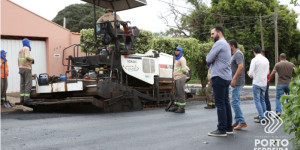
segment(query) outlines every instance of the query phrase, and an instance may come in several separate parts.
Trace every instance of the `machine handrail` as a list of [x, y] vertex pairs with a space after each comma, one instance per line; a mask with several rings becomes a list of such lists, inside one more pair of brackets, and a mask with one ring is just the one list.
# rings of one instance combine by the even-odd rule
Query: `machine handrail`
[[[73, 55], [75, 58], [75, 47], [82, 46], [79, 44], [73, 44], [63, 49], [62, 63], [63, 66], [67, 66], [69, 65], [65, 65], [64, 62], [65, 57], [64, 56], [65, 51], [71, 47], [74, 47], [73, 51]], [[79, 50], [77, 47], [77, 58], [78, 56], [78, 50]]]

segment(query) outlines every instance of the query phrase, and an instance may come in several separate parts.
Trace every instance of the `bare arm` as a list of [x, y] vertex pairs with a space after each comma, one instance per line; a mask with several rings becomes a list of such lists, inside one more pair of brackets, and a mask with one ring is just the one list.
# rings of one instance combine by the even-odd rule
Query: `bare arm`
[[269, 81], [271, 81], [274, 77], [276, 73], [276, 70], [273, 70], [270, 76]]
[[235, 84], [236, 80], [240, 75], [244, 67], [243, 63], [240, 63], [239, 65], [238, 63], [238, 67], [236, 72], [234, 76], [233, 77], [233, 78], [231, 82], [231, 86], [234, 87], [235, 87]]
[[250, 65], [249, 71], [247, 73], [250, 78], [253, 79], [253, 76], [255, 68], [255, 63], [254, 59], [252, 59]]

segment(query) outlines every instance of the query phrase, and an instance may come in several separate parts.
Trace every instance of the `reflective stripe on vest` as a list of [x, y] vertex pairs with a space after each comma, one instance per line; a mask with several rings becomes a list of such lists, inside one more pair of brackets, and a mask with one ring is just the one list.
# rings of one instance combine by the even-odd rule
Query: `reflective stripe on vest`
[[19, 61], [26, 61], [26, 58], [18, 58]]
[[24, 95], [25, 97], [29, 97], [30, 95], [30, 93], [25, 93]]
[[109, 47], [115, 47], [115, 44], [109, 44]]
[[174, 68], [174, 71], [186, 71], [188, 69], [186, 68]]
[[184, 103], [179, 102], [175, 102], [173, 103], [179, 106], [185, 106], [186, 105], [185, 101]]
[[[109, 44], [109, 47], [115, 47], [115, 44]], [[121, 46], [125, 46], [125, 43], [121, 42], [120, 43]]]
[[21, 98], [22, 97], [25, 96], [25, 93], [20, 93]]

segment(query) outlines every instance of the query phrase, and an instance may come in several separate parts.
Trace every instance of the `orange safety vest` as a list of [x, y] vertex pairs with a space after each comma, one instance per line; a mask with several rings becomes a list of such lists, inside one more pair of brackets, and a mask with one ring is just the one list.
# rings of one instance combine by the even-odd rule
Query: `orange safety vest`
[[3, 61], [0, 57], [0, 61], [1, 65], [0, 63], [1, 67], [1, 78], [7, 78], [9, 70], [7, 62], [3, 63]]

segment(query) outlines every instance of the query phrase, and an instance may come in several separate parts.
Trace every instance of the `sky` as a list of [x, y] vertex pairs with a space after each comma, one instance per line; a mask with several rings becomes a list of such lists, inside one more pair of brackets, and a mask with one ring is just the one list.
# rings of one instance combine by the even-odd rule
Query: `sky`
[[[166, 17], [169, 13], [170, 8], [166, 2], [174, 1], [174, 5], [182, 6], [184, 7], [177, 7], [177, 9], [184, 13], [188, 13], [190, 9], [187, 8], [193, 8], [187, 5], [184, 0], [147, 0], [147, 5], [129, 10], [118, 12], [119, 16], [121, 17], [123, 21], [131, 21], [131, 25], [140, 28], [154, 32], [159, 32], [167, 30], [169, 28], [164, 20], [160, 17], [162, 14]], [[10, 0], [13, 2], [41, 16], [49, 20], [51, 20], [57, 15], [59, 11], [72, 4], [85, 3], [80, 0]], [[171, 16], [168, 16], [168, 25], [175, 25], [174, 20]], [[280, 0], [280, 4], [288, 5], [291, 0]], [[300, 6], [297, 6], [293, 9], [300, 14]], [[300, 17], [298, 17], [298, 28], [300, 31]], [[203, 0], [203, 2], [209, 4], [211, 0]], [[289, 7], [293, 7], [293, 5], [289, 5]]]

